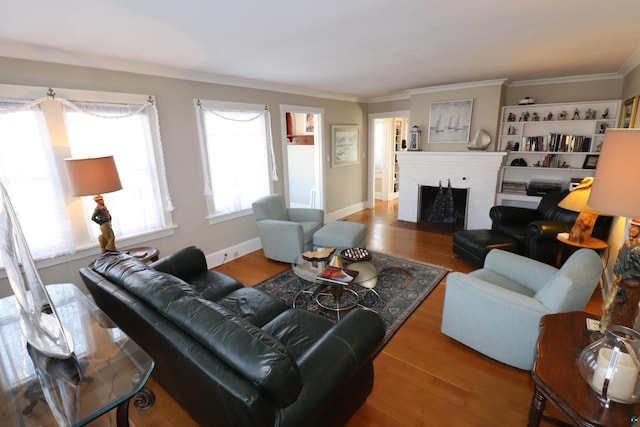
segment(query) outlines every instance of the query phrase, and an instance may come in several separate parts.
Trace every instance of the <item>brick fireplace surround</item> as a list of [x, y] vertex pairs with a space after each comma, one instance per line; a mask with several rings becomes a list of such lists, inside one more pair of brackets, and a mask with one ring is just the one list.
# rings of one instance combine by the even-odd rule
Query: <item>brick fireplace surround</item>
[[495, 203], [497, 185], [501, 166], [504, 160], [506, 152], [401, 152], [397, 153], [400, 174], [399, 191], [398, 219], [414, 223], [418, 221], [418, 194], [420, 185], [438, 186], [441, 181], [445, 186], [450, 178], [452, 187], [469, 189], [467, 209], [467, 229], [491, 228], [489, 210]]

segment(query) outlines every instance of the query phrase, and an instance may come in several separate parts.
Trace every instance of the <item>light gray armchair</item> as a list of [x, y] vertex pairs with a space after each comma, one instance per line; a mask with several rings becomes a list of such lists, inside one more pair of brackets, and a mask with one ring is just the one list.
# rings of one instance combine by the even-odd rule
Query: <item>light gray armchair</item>
[[313, 249], [313, 234], [324, 225], [324, 211], [319, 209], [305, 208], [286, 208], [283, 196], [279, 194], [272, 194], [255, 201], [252, 205], [262, 246], [266, 257], [278, 261], [291, 263], [295, 261], [300, 254]]
[[581, 249], [575, 252], [559, 270], [551, 266], [510, 252], [494, 249], [486, 257], [483, 268], [468, 274], [458, 272], [450, 273], [447, 278], [441, 331], [452, 338], [500, 362], [525, 370], [531, 370], [536, 353], [536, 345], [541, 317], [545, 314], [583, 310], [593, 293], [603, 270], [601, 259], [592, 249]]

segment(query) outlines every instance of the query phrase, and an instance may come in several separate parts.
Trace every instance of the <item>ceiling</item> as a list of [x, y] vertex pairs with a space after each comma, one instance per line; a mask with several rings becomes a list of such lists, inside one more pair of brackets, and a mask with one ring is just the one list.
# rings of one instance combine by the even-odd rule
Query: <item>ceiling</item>
[[410, 89], [496, 79], [516, 81], [602, 74], [624, 75], [640, 62], [640, 0], [544, 0], [530, 1], [508, 0], [403, 0], [248, 1], [192, 0], [182, 2], [166, 0], [32, 0], [28, 1], [4, 1], [2, 6], [3, 22], [0, 28], [0, 56], [47, 61], [297, 92], [336, 94], [362, 100], [403, 94]]

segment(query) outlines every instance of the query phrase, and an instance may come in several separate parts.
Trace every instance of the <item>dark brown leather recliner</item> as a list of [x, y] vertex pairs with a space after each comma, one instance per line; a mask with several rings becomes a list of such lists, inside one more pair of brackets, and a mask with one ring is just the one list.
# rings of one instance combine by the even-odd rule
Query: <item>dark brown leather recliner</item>
[[[490, 209], [490, 216], [492, 223], [491, 231], [500, 233], [514, 239], [518, 244], [517, 252], [531, 258], [555, 266], [560, 244], [556, 237], [558, 233], [569, 232], [579, 213], [560, 208], [556, 205], [567, 195], [568, 191], [546, 193], [541, 200], [536, 209], [508, 206], [495, 206]], [[607, 241], [612, 217], [604, 216], [598, 216], [592, 236]], [[564, 259], [568, 258], [577, 248], [567, 248], [563, 252]]]
[[325, 426], [344, 425], [366, 399], [373, 387], [373, 359], [383, 341], [385, 329], [382, 319], [374, 312], [358, 308], [352, 310], [337, 323], [312, 312], [288, 307], [283, 301], [252, 287], [246, 287], [231, 277], [208, 269], [204, 254], [196, 247], [188, 247], [149, 266], [131, 256], [116, 252], [105, 253], [89, 267], [82, 268], [79, 273], [97, 304], [120, 328], [143, 348], [155, 361], [154, 378], [201, 426]]

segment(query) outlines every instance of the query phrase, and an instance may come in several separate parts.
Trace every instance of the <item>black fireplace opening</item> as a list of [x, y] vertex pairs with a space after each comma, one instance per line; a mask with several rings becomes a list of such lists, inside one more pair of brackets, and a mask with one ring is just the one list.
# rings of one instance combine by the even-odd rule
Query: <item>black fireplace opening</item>
[[449, 181], [443, 185], [441, 181], [440, 186], [433, 186], [419, 185], [418, 213], [418, 226], [425, 230], [443, 233], [452, 233], [458, 230], [464, 230], [466, 227], [466, 217], [468, 198], [468, 188], [452, 188]]

